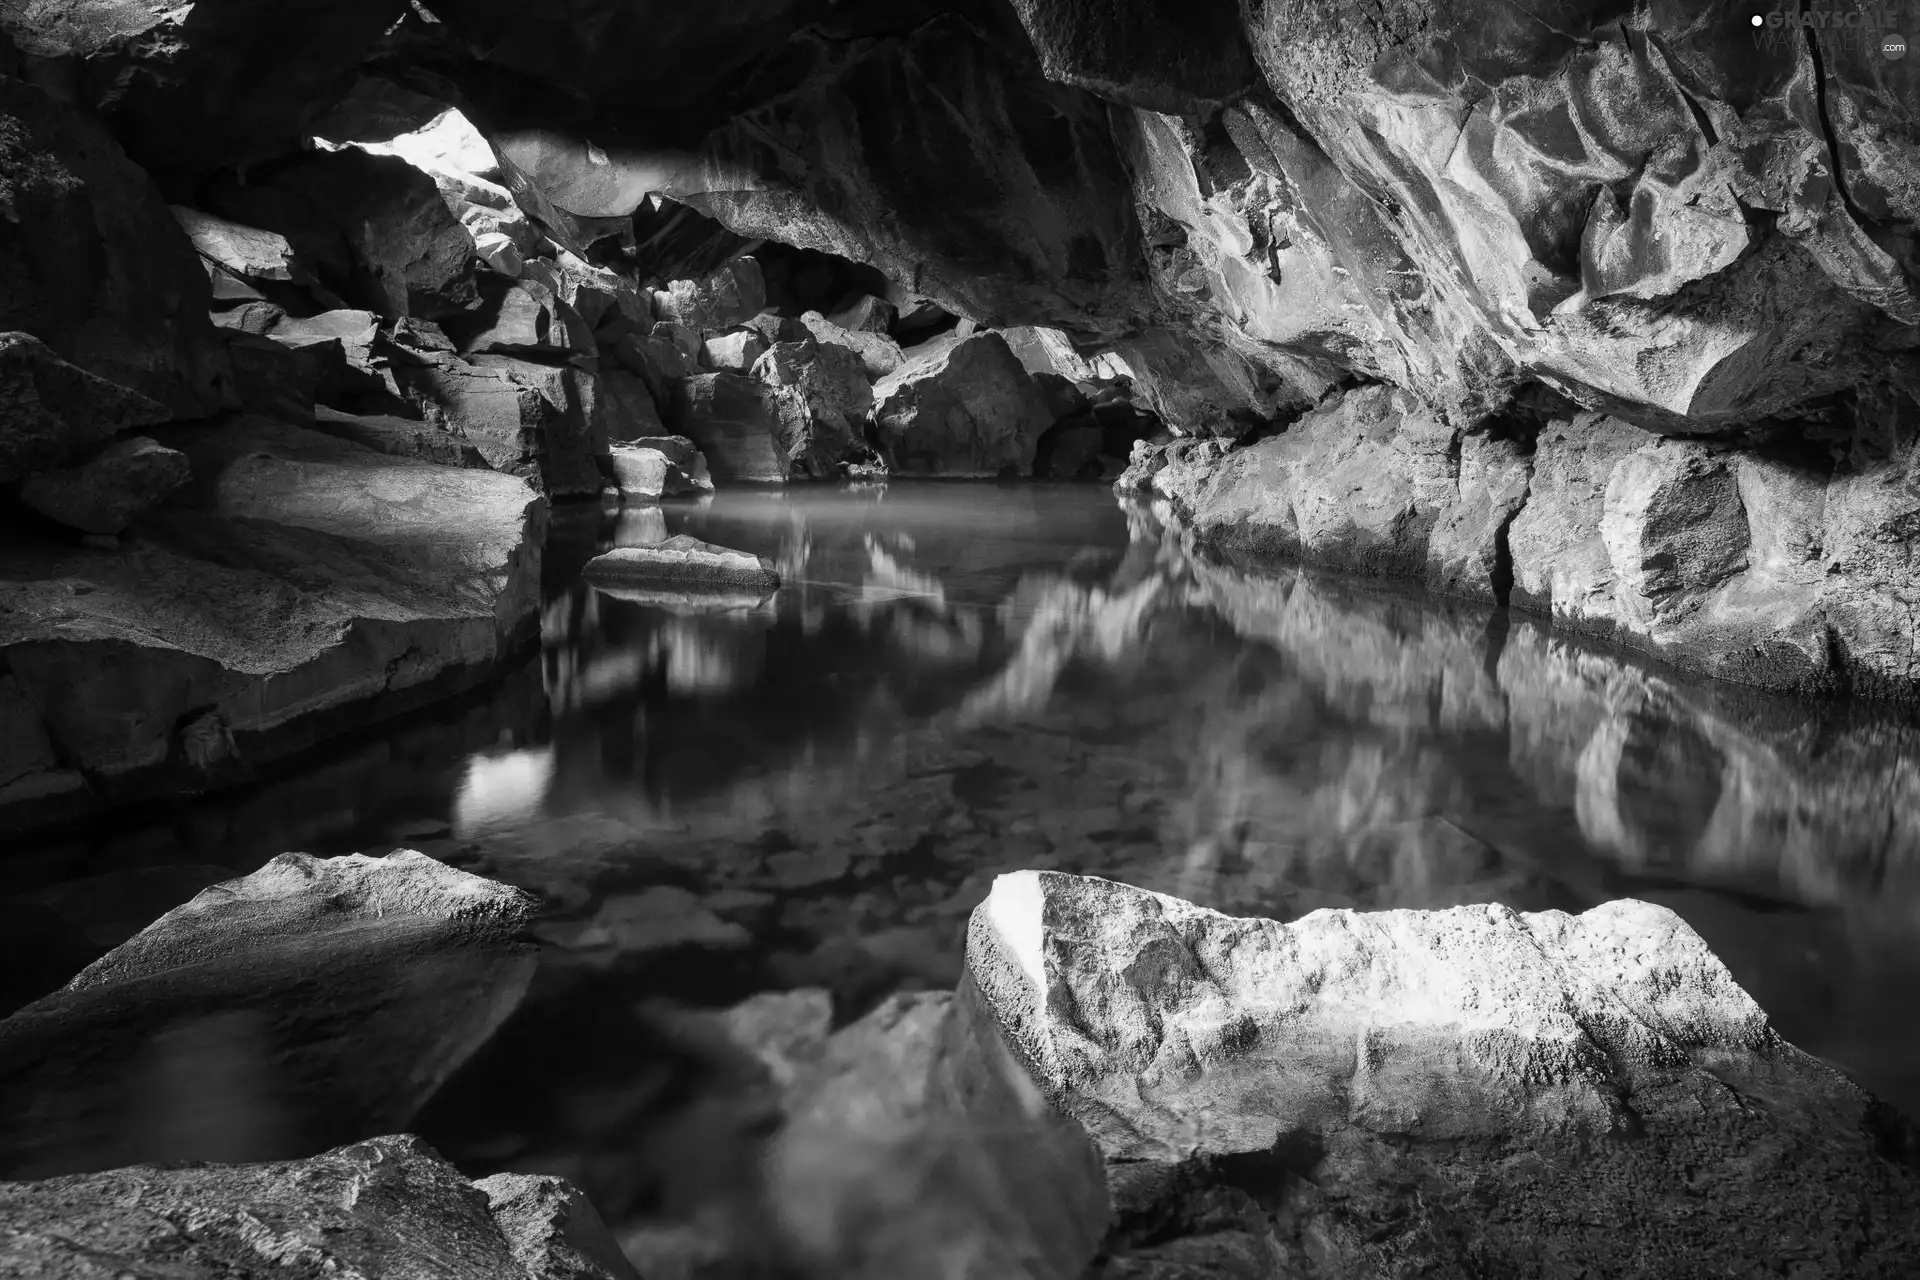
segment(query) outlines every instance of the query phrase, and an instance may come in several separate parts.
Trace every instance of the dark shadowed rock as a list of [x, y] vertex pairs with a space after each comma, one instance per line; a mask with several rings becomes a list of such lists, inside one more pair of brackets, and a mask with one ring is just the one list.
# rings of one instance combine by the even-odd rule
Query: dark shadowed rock
[[14, 480], [29, 473], [61, 466], [96, 445], [123, 431], [166, 421], [171, 415], [166, 407], [135, 391], [89, 373], [59, 358], [40, 340], [25, 333], [0, 333], [0, 482]]
[[269, 338], [239, 330], [228, 330], [223, 334], [233, 375], [233, 393], [242, 411], [301, 425], [312, 425], [320, 387], [325, 383], [331, 396], [341, 394], [343, 352], [328, 348], [296, 349]]
[[1116, 8], [1085, 0], [1017, 0], [1015, 5], [1049, 79], [1085, 88], [1119, 103], [1170, 113], [1203, 114], [1253, 89], [1259, 79], [1241, 26], [1238, 6], [1229, 0], [1200, 0], [1199, 4], [1157, 0]]
[[607, 420], [596, 407], [597, 379], [593, 373], [571, 364], [551, 365], [500, 354], [482, 354], [469, 361], [447, 360], [395, 370], [399, 383], [429, 422], [469, 443], [497, 470], [534, 479], [545, 493], [557, 497], [596, 494], [601, 487], [600, 460], [607, 453]]
[[591, 560], [584, 571], [589, 577], [623, 582], [677, 587], [702, 586], [770, 592], [780, 587], [781, 577], [768, 560], [753, 554], [705, 543], [684, 533], [647, 546], [616, 548]]
[[795, 389], [804, 396], [810, 421], [805, 442], [794, 458], [812, 475], [828, 475], [850, 455], [862, 438], [865, 421], [874, 404], [873, 392], [857, 352], [832, 342], [806, 339], [775, 344], [753, 365], [752, 375], [770, 387]]
[[224, 406], [224, 351], [208, 318], [210, 294], [205, 270], [153, 183], [97, 124], [24, 82], [0, 74], [0, 172], [7, 176], [0, 216], [0, 332], [23, 331], [43, 340], [57, 355], [115, 383], [142, 393], [183, 417], [204, 417]]
[[20, 501], [50, 518], [87, 533], [115, 534], [159, 506], [191, 479], [192, 469], [186, 456], [145, 437], [133, 436], [116, 441], [76, 467], [38, 473], [21, 484]]
[[466, 440], [428, 422], [377, 414], [354, 415], [323, 406], [316, 409], [312, 428], [319, 432], [353, 442], [379, 453], [454, 466], [490, 469], [485, 457]]
[[890, 334], [898, 317], [891, 302], [863, 294], [846, 304], [837, 308], [825, 317], [834, 324], [851, 331], [880, 334]]
[[111, 554], [21, 541], [0, 549], [0, 649], [68, 766], [83, 769], [105, 799], [222, 784], [326, 737], [481, 681], [516, 647], [536, 609], [546, 503], [518, 478], [388, 456], [330, 436], [260, 419], [243, 418], [200, 427], [169, 428], [155, 437], [192, 459], [195, 481]]
[[480, 277], [480, 307], [448, 321], [448, 334], [460, 351], [470, 353], [534, 354], [557, 360], [572, 355], [596, 356], [598, 351], [589, 322], [563, 300], [549, 283], [532, 275], [518, 279], [492, 273]]
[[980, 333], [968, 338], [932, 345], [939, 348], [909, 361], [874, 387], [874, 418], [880, 439], [901, 471], [949, 475], [994, 475], [1008, 467], [1023, 475], [1031, 470], [1036, 443], [1053, 420], [1044, 397], [998, 334]]
[[406, 11], [402, 0], [350, 0], [337, 4], [281, 0], [263, 5], [230, 0], [194, 4], [190, 11], [115, 0], [33, 0], [8, 12], [2, 25], [30, 56], [72, 60], [81, 101], [104, 117], [139, 162], [149, 170], [184, 175], [258, 161], [296, 149], [319, 115], [351, 87], [361, 54]]
[[349, 1133], [401, 1128], [449, 1075], [488, 1038], [517, 1004], [533, 971], [533, 948], [520, 937], [535, 905], [530, 896], [403, 850], [384, 858], [282, 855], [251, 875], [204, 890], [83, 971], [67, 987], [0, 1022], [0, 1063], [8, 1137], [0, 1164], [12, 1176], [43, 1176], [159, 1158], [240, 1160], [278, 1157]]
[[[1667, 909], [1619, 900], [1575, 916], [1480, 906], [1432, 912], [1316, 911], [1291, 924], [1231, 917], [1113, 882], [1038, 871], [1001, 876], [969, 927], [969, 971], [1046, 1095], [1087, 1124], [1109, 1159], [1169, 1164], [1249, 1153], [1272, 1153], [1258, 1184], [1288, 1263], [1312, 1276], [1370, 1275], [1369, 1258], [1416, 1252], [1431, 1267], [1523, 1273], [1557, 1269], [1570, 1259], [1627, 1270], [1763, 1269], [1781, 1248], [1780, 1223], [1792, 1220], [1792, 1251], [1812, 1275], [1894, 1274], [1920, 1225], [1920, 1181], [1906, 1124], [1836, 1071], [1784, 1042], [1697, 935]], [[1713, 1189], [1714, 1229], [1702, 1235], [1687, 1219], [1703, 1180]], [[1813, 1220], [1800, 1211], [1812, 1199], [1827, 1207]]]
[[598, 386], [595, 408], [604, 422], [602, 430], [610, 444], [666, 435], [659, 412], [658, 404], [644, 379], [623, 369], [608, 369], [604, 364], [597, 380]]
[[268, 229], [281, 234], [328, 288], [352, 304], [390, 319], [407, 316], [434, 318], [461, 311], [476, 301], [473, 236], [450, 212], [431, 176], [396, 155], [374, 155], [352, 145], [335, 150], [314, 150], [280, 160], [249, 173], [246, 183], [227, 181], [206, 188], [206, 202], [213, 212], [241, 223]]

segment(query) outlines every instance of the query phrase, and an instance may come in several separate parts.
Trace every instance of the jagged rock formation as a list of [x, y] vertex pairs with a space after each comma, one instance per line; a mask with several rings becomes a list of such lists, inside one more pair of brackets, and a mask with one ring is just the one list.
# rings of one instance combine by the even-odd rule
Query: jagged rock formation
[[[1838, 1073], [1785, 1043], [1694, 932], [1668, 910], [1619, 900], [1577, 916], [1473, 906], [1438, 912], [1315, 912], [1289, 925], [1230, 917], [1108, 881], [1042, 872], [1002, 875], [969, 927], [968, 971], [1043, 1092], [1089, 1126], [1122, 1186], [1158, 1182], [1161, 1201], [1182, 1199], [1180, 1181], [1227, 1157], [1261, 1154], [1268, 1163], [1232, 1173], [1243, 1211], [1231, 1244], [1266, 1263], [1244, 1274], [1369, 1275], [1386, 1266], [1522, 1274], [1577, 1265], [1653, 1274], [1767, 1267], [1787, 1257], [1813, 1275], [1897, 1275], [1920, 1217], [1912, 1128]], [[1715, 1228], [1700, 1235], [1683, 1208], [1710, 1186]]]
[[402, 1127], [513, 1010], [533, 975], [534, 949], [521, 936], [536, 903], [525, 893], [445, 866], [418, 853], [402, 850], [385, 858], [282, 855], [251, 875], [214, 886], [157, 920], [53, 994], [0, 1021], [0, 1106], [8, 1116], [0, 1167], [9, 1177], [43, 1177], [158, 1158], [261, 1159]]
[[[0, 1245], [0, 1264], [15, 1274], [90, 1278], [161, 1268], [176, 1274], [257, 1274], [299, 1265], [351, 1280], [417, 1275], [474, 1280], [634, 1280], [635, 1272], [618, 1253], [586, 1252], [564, 1239], [591, 1207], [560, 1179], [489, 1179], [475, 1185], [418, 1139], [396, 1134], [354, 1143], [305, 1160], [266, 1164], [135, 1167], [22, 1183], [0, 1183], [0, 1207], [11, 1228]], [[532, 1205], [518, 1183], [538, 1181], [555, 1203]]]

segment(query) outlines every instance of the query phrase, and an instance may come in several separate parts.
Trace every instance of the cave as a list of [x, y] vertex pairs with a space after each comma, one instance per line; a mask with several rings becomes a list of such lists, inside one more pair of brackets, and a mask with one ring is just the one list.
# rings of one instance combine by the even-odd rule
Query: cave
[[1597, 0], [744, 0], [690, 7], [645, 0], [17, 0], [0, 6], [0, 1275], [566, 1280], [1123, 1280], [1912, 1275], [1920, 1231], [1920, 566], [1920, 74], [1892, 6], [1602, 3]]

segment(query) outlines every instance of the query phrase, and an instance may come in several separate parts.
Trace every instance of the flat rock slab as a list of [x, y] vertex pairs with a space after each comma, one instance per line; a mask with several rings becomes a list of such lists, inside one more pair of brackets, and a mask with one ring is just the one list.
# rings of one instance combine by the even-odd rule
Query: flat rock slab
[[76, 976], [65, 988], [0, 1021], [0, 1176], [43, 1177], [143, 1161], [276, 1159], [371, 1132], [398, 1130], [518, 1005], [537, 961], [526, 928], [536, 902], [526, 894], [402, 849], [384, 858], [282, 855], [251, 875], [215, 885], [168, 913]]
[[769, 560], [752, 554], [709, 544], [684, 533], [649, 546], [617, 548], [592, 559], [583, 571], [589, 578], [612, 581], [627, 585], [664, 585], [684, 590], [690, 586], [733, 591], [773, 591], [781, 585], [781, 578]]
[[[110, 801], [233, 781], [289, 752], [484, 679], [519, 641], [536, 610], [546, 503], [520, 478], [384, 454], [319, 432], [247, 417], [154, 432], [160, 443], [191, 460], [194, 481], [110, 553], [53, 544], [0, 547], [0, 653], [55, 755], [88, 775], [98, 798]], [[0, 789], [0, 822], [13, 800]]]
[[551, 1241], [566, 1228], [565, 1209], [585, 1201], [560, 1179], [521, 1179], [546, 1193], [537, 1200], [525, 1194], [494, 1199], [415, 1137], [399, 1135], [370, 1139], [303, 1160], [274, 1163], [126, 1168], [26, 1183], [0, 1183], [0, 1275], [80, 1278], [323, 1275], [348, 1280], [633, 1280], [634, 1272], [617, 1253], [605, 1262]]
[[1435, 911], [1316, 911], [1292, 923], [1235, 918], [1120, 883], [1048, 872], [1002, 875], [969, 926], [969, 972], [1044, 1092], [1088, 1127], [1112, 1161], [1172, 1167], [1258, 1153], [1273, 1165], [1256, 1180], [1285, 1259], [1308, 1276], [1380, 1275], [1392, 1259], [1420, 1258], [1437, 1274], [1564, 1274], [1669, 1275], [1758, 1274], [1785, 1258], [1817, 1276], [1899, 1275], [1920, 1239], [1920, 1164], [1911, 1126], [1833, 1069], [1786, 1043], [1695, 932], [1668, 909], [1627, 900], [1572, 915], [1481, 906]]

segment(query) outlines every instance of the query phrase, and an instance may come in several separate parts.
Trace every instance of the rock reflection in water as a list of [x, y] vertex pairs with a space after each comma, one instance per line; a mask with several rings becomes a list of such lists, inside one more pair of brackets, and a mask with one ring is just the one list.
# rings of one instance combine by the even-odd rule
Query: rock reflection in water
[[[1574, 911], [1625, 894], [1667, 903], [1697, 926], [1793, 1038], [1853, 1069], [1885, 1097], [1920, 1105], [1920, 1048], [1897, 1015], [1916, 970], [1916, 742], [1911, 728], [1685, 682], [1492, 611], [1357, 589], [1304, 574], [1252, 578], [1201, 559], [1156, 513], [1084, 492], [974, 485], [897, 485], [884, 493], [723, 494], [698, 506], [662, 507], [665, 528], [781, 560], [787, 584], [770, 603], [700, 610], [640, 604], [576, 586], [550, 607], [545, 665], [554, 720], [545, 790], [458, 832], [472, 869], [538, 889], [555, 908], [542, 933], [558, 949], [545, 981], [572, 1007], [611, 997], [606, 983], [715, 1004], [769, 988], [823, 985], [849, 1018], [890, 990], [948, 986], [958, 977], [963, 919], [1000, 870], [1045, 867], [1110, 876], [1235, 912], [1291, 918], [1320, 907], [1432, 907], [1484, 901]], [[511, 1162], [621, 1158], [593, 1131], [520, 1133]], [[612, 1079], [545, 1079], [554, 1093], [618, 1088]], [[469, 1117], [488, 1099], [484, 1063], [469, 1083]], [[535, 1051], [508, 1036], [497, 1059]], [[565, 1168], [593, 1186], [592, 1160]]]

